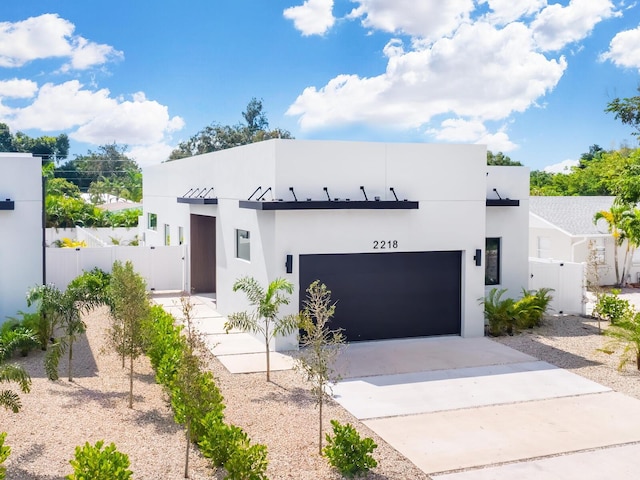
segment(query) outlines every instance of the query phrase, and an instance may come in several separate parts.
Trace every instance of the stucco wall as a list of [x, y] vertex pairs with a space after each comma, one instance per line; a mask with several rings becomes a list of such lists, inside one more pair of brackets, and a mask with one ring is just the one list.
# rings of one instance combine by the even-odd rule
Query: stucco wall
[[[189, 213], [216, 216], [217, 297], [219, 312], [226, 314], [247, 308], [244, 295], [230, 291], [237, 278], [248, 274], [264, 284], [278, 277], [284, 277], [297, 284], [299, 254], [335, 253], [373, 253], [462, 250], [462, 335], [482, 336], [484, 321], [478, 299], [484, 295], [484, 265], [477, 267], [473, 259], [476, 249], [484, 249], [486, 231], [505, 238], [504, 285], [517, 290], [527, 282], [528, 169], [515, 167], [508, 169], [490, 168], [493, 184], [521, 202], [521, 207], [486, 208], [487, 188], [486, 148], [476, 145], [390, 144], [380, 143], [274, 140], [145, 168], [144, 211], [158, 214], [158, 232], [144, 231], [147, 244], [162, 244], [162, 224], [183, 225], [188, 243]], [[326, 200], [325, 186], [332, 198], [365, 200], [359, 186], [364, 186], [369, 199], [393, 200], [389, 187], [394, 187], [399, 198], [420, 201], [418, 210], [337, 210], [261, 211], [238, 208], [238, 199], [245, 199], [259, 186], [273, 189], [265, 198], [293, 200], [292, 186], [298, 199]], [[177, 203], [176, 198], [191, 188], [212, 185], [219, 205], [186, 205]], [[249, 230], [251, 235], [251, 262], [235, 258], [235, 229]], [[387, 252], [373, 249], [375, 240], [396, 240], [397, 248]], [[282, 313], [298, 312], [298, 289], [308, 287], [296, 285], [292, 302]], [[293, 273], [285, 274], [285, 255], [294, 256]], [[278, 349], [294, 346], [290, 340], [278, 343]], [[515, 228], [523, 232], [510, 232]]]
[[28, 311], [24, 298], [28, 289], [42, 282], [42, 205], [41, 160], [28, 154], [12, 154], [0, 153], [0, 200], [10, 199], [15, 202], [15, 210], [0, 210], [0, 231], [5, 232], [0, 249], [0, 323], [8, 316], [14, 316], [18, 310]]

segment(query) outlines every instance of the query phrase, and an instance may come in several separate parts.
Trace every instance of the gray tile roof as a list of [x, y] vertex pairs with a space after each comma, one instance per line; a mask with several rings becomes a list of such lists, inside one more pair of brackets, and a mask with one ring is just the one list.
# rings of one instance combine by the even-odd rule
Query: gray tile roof
[[601, 220], [598, 225], [594, 225], [593, 218], [596, 212], [610, 209], [615, 197], [611, 196], [531, 196], [529, 200], [530, 212], [542, 218], [572, 235], [595, 235], [608, 233], [606, 222]]

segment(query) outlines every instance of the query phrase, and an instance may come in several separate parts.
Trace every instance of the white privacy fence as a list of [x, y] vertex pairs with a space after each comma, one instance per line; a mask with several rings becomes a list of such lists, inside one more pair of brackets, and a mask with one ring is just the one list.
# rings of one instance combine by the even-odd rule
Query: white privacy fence
[[106, 248], [46, 248], [46, 282], [55, 284], [59, 289], [65, 289], [71, 280], [87, 271], [97, 267], [105, 271], [110, 272], [115, 261], [131, 261], [135, 270], [146, 280], [148, 290], [178, 290], [182, 291], [186, 289], [186, 247], [182, 246], [160, 246], [156, 247], [126, 246], [114, 246]]
[[585, 315], [586, 307], [585, 299], [586, 297], [585, 264], [533, 258], [529, 258], [530, 275], [529, 282], [529, 289], [537, 290], [541, 288], [551, 288], [555, 291], [551, 293], [553, 297], [550, 313], [578, 314]]

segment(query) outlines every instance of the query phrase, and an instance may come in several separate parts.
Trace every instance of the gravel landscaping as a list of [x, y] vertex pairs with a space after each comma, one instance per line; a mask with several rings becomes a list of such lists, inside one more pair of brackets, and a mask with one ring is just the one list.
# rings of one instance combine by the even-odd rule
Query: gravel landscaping
[[[103, 351], [104, 332], [109, 322], [107, 309], [100, 309], [86, 316], [87, 333], [74, 347], [74, 382], [66, 381], [66, 361], [60, 364], [61, 380], [52, 382], [44, 375], [42, 351], [31, 352], [28, 357], [14, 360], [23, 365], [31, 375], [33, 383], [30, 394], [20, 394], [24, 406], [18, 415], [1, 409], [1, 431], [8, 432], [6, 442], [13, 450], [6, 464], [9, 480], [62, 479], [72, 471], [68, 462], [73, 457], [75, 447], [88, 441], [92, 444], [101, 439], [107, 444], [114, 441], [119, 451], [129, 455], [135, 480], [184, 479], [184, 432], [175, 422], [161, 387], [155, 383], [153, 372], [145, 356], [136, 361], [134, 409], [127, 408], [128, 376], [117, 355]], [[225, 398], [227, 421], [243, 428], [254, 442], [267, 444], [269, 464], [268, 475], [271, 480], [286, 479], [312, 479], [325, 480], [341, 478], [317, 452], [318, 430], [318, 412], [302, 378], [294, 371], [272, 372], [272, 383], [266, 382], [264, 373], [232, 375], [212, 356], [208, 362]], [[374, 454], [380, 465], [365, 478], [372, 480], [395, 479], [428, 479], [428, 477], [333, 401], [325, 409], [325, 429], [329, 424], [329, 418], [352, 423], [363, 435], [373, 437], [378, 446]], [[190, 477], [194, 479], [211, 478], [222, 480], [225, 471], [210, 468], [207, 461], [194, 452], [190, 461]]]
[[[11, 446], [12, 452], [7, 463], [8, 479], [62, 479], [72, 471], [69, 462], [77, 445], [104, 439], [106, 443], [114, 442], [120, 451], [129, 455], [135, 479], [183, 479], [184, 461], [184, 434], [182, 428], [175, 424], [162, 389], [154, 382], [154, 375], [147, 359], [141, 357], [136, 364], [134, 409], [127, 408], [128, 377], [117, 356], [103, 351], [104, 333], [109, 321], [106, 308], [87, 315], [88, 333], [74, 347], [74, 382], [66, 381], [66, 361], [60, 364], [61, 381], [47, 381], [42, 365], [42, 351], [31, 352], [27, 358], [16, 358], [33, 377], [32, 393], [21, 394], [23, 409], [17, 414], [2, 410], [0, 431], [8, 432], [6, 443]], [[264, 374], [229, 374], [216, 358], [207, 360], [225, 398], [227, 421], [243, 428], [255, 443], [268, 445], [269, 479], [325, 480], [341, 478], [317, 452], [317, 430], [318, 412], [302, 378], [293, 371], [272, 372], [272, 382], [267, 384]], [[640, 374], [632, 364], [622, 372], [617, 372], [618, 354], [609, 355], [599, 351], [608, 340], [598, 333], [597, 321], [575, 316], [548, 317], [541, 328], [494, 340], [634, 397], [640, 399]], [[325, 431], [331, 419], [352, 423], [363, 435], [372, 437], [379, 446], [374, 454], [380, 465], [365, 478], [370, 480], [413, 479], [430, 479], [336, 403], [330, 401], [325, 411]], [[189, 475], [194, 479], [210, 478], [222, 479], [225, 473], [209, 467], [207, 461], [192, 450]]]

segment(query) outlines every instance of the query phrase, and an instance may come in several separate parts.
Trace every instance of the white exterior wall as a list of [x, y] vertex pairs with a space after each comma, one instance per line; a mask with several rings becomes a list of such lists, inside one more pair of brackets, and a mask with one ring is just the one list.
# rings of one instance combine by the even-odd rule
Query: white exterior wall
[[[510, 241], [503, 251], [507, 257], [502, 261], [504, 286], [518, 290], [527, 280], [528, 170], [512, 166], [505, 170], [492, 168], [500, 192], [521, 200], [520, 207], [486, 207], [487, 172], [485, 147], [476, 145], [389, 144], [379, 143], [273, 140], [145, 168], [144, 197], [144, 228], [148, 212], [157, 213], [158, 232], [144, 231], [147, 244], [163, 244], [163, 224], [171, 225], [173, 239], [179, 224], [185, 228], [185, 242], [189, 242], [189, 213], [216, 216], [217, 277], [216, 282], [218, 309], [224, 315], [248, 308], [243, 294], [231, 292], [233, 283], [242, 276], [252, 276], [263, 284], [283, 276], [296, 285], [291, 304], [282, 310], [282, 314], [298, 312], [298, 289], [308, 287], [298, 285], [298, 256], [306, 254], [339, 253], [387, 253], [373, 248], [374, 240], [397, 240], [398, 248], [387, 252], [439, 251], [462, 251], [462, 336], [481, 336], [484, 332], [483, 312], [477, 300], [484, 295], [484, 265], [477, 267], [473, 259], [476, 249], [484, 250], [486, 229]], [[265, 198], [294, 200], [289, 188], [293, 187], [298, 200], [325, 200], [325, 185], [332, 198], [364, 200], [360, 185], [365, 187], [368, 199], [394, 200], [389, 188], [394, 187], [399, 198], [420, 202], [418, 210], [329, 210], [261, 211], [239, 208], [238, 199], [246, 200], [258, 186], [273, 189]], [[214, 186], [219, 205], [198, 205], [178, 204], [176, 199], [192, 187]], [[251, 246], [251, 262], [235, 258], [235, 229], [249, 230]], [[277, 350], [295, 347], [295, 337], [277, 342]], [[294, 256], [293, 273], [285, 274], [285, 257], [289, 254]], [[516, 227], [523, 232], [508, 232]]]
[[486, 199], [498, 199], [494, 187], [503, 199], [517, 199], [520, 203], [518, 207], [487, 207], [486, 222], [486, 238], [500, 238], [501, 257], [500, 262], [500, 285], [488, 286], [484, 289], [487, 293], [493, 287], [507, 289], [506, 297], [518, 298], [521, 294], [521, 289], [528, 287], [528, 252], [529, 218], [529, 169], [525, 167], [505, 166], [487, 166], [486, 185]]
[[41, 160], [28, 154], [0, 153], [0, 200], [10, 199], [15, 202], [15, 210], [0, 210], [0, 229], [3, 239], [0, 250], [0, 324], [9, 316], [14, 316], [18, 310], [28, 311], [25, 299], [28, 289], [42, 282], [42, 183]]

